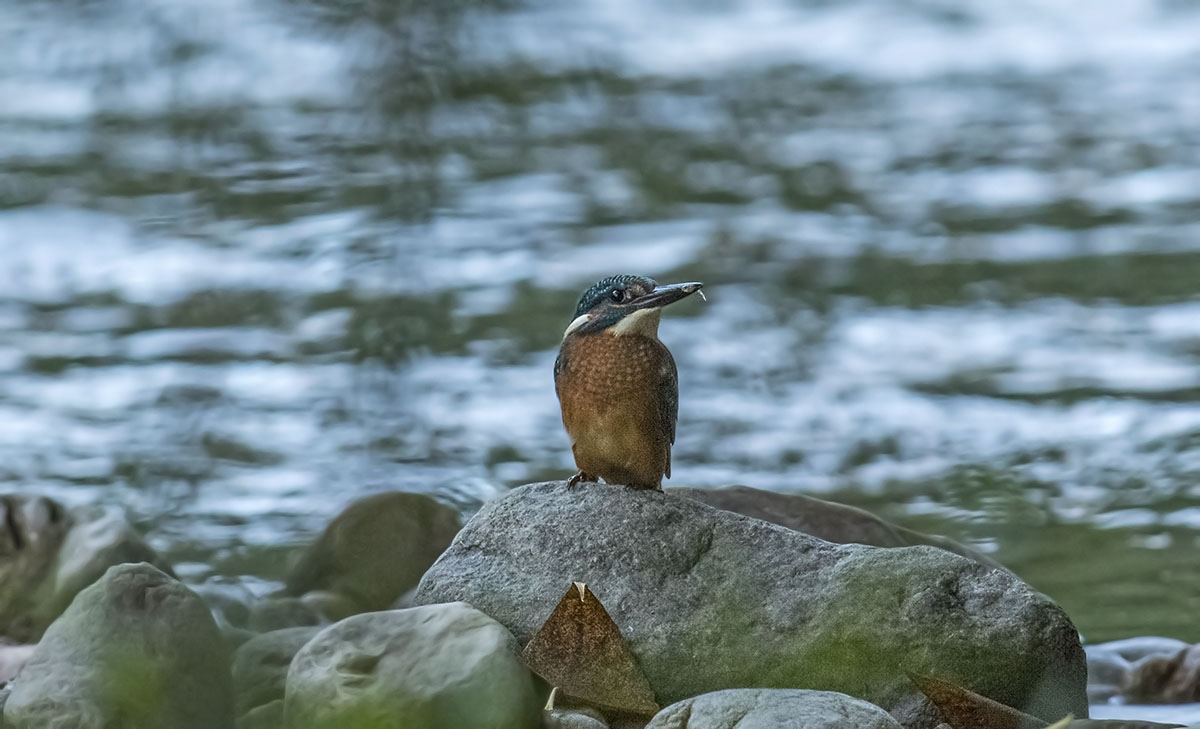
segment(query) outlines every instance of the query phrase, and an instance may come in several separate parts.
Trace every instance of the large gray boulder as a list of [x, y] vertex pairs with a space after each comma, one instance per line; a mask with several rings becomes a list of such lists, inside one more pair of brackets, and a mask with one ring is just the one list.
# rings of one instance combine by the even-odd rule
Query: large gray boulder
[[900, 725], [886, 712], [872, 704], [837, 692], [787, 689], [732, 689], [704, 694], [666, 707], [651, 720], [645, 729], [758, 729], [900, 729]]
[[514, 637], [502, 625], [467, 604], [455, 603], [355, 615], [325, 629], [298, 651], [289, 669], [284, 702], [284, 725], [290, 729], [424, 729], [530, 729], [539, 723], [539, 704], [531, 674], [518, 659]]
[[808, 535], [664, 493], [590, 483], [568, 491], [562, 481], [524, 486], [484, 506], [422, 580], [415, 597], [417, 604], [464, 600], [502, 622], [523, 643], [532, 638], [572, 580], [586, 582], [622, 630], [661, 704], [727, 688], [805, 688], [840, 691], [881, 706], [908, 727], [934, 727], [936, 715], [906, 676], [906, 671], [939, 676], [1050, 720], [1087, 715], [1085, 658], [1075, 629], [1060, 608], [1009, 574], [932, 547], [885, 548], [831, 544]]
[[96, 581], [113, 565], [129, 562], [151, 562], [169, 573], [171, 569], [141, 540], [120, 511], [99, 507], [82, 507], [69, 510], [51, 499], [29, 494], [0, 495], [0, 635], [19, 641], [36, 642], [48, 625], [62, 613], [80, 590]]
[[931, 545], [956, 553], [989, 567], [1003, 569], [1001, 565], [982, 553], [946, 537], [925, 534], [893, 524], [862, 509], [802, 494], [783, 494], [741, 485], [718, 489], [679, 487], [667, 488], [667, 492], [698, 501], [714, 507], [776, 524], [835, 543], [853, 543], [884, 547]]
[[355, 502], [334, 518], [312, 545], [305, 551], [287, 577], [287, 593], [296, 596], [313, 591], [327, 591], [346, 596], [362, 611], [377, 611], [393, 607], [398, 598], [417, 584], [421, 576], [450, 543], [461, 526], [458, 512], [424, 494], [401, 492], [388, 492], [369, 496]]
[[230, 657], [213, 618], [200, 598], [174, 579], [149, 564], [124, 564], [109, 569], [101, 579], [80, 592], [62, 616], [51, 625], [15, 682], [3, 714], [7, 729], [230, 729], [233, 725]]

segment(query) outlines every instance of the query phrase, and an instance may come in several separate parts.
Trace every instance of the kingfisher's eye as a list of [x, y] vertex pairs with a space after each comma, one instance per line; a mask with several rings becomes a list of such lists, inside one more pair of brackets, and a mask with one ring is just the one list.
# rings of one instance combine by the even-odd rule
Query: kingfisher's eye
[[610, 298], [616, 303], [621, 303], [625, 301], [626, 297], [626, 292], [622, 289], [614, 289], [610, 294]]

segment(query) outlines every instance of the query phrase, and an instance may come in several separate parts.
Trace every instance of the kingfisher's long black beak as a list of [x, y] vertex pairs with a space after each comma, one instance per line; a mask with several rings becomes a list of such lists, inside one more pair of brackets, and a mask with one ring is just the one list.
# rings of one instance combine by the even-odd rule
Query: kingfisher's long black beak
[[699, 282], [682, 283], [665, 285], [660, 285], [647, 294], [630, 302], [629, 307], [633, 309], [643, 309], [660, 308], [680, 300], [702, 289], [703, 284]]

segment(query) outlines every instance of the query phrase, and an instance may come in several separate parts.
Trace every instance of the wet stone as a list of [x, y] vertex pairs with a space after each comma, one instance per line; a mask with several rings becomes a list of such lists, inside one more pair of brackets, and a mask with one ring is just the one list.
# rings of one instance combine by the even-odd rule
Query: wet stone
[[201, 599], [176, 580], [148, 564], [122, 564], [108, 570], [101, 579], [81, 592], [64, 614], [51, 625], [21, 673], [3, 710], [8, 729], [44, 729], [57, 726], [79, 729], [106, 729], [118, 725], [128, 729], [230, 729], [233, 725], [233, 692], [229, 668], [230, 656], [213, 619]]
[[598, 713], [586, 713], [582, 711], [565, 709], [556, 709], [545, 712], [542, 725], [543, 729], [609, 729], [609, 724]]
[[529, 729], [538, 725], [540, 708], [532, 676], [518, 658], [514, 637], [500, 624], [463, 602], [355, 615], [323, 630], [297, 653], [288, 672], [285, 702], [285, 725], [291, 729], [343, 729], [354, 726], [382, 729]]
[[288, 670], [295, 654], [310, 640], [320, 632], [319, 627], [298, 627], [273, 631], [256, 636], [240, 646], [234, 654], [232, 673], [235, 690], [235, 709], [237, 716], [241, 717], [257, 708], [283, 699]]
[[900, 725], [881, 708], [843, 694], [825, 691], [774, 689], [732, 689], [704, 694], [679, 702], [665, 708], [651, 720], [645, 729], [900, 729]]
[[403, 594], [415, 587], [423, 574], [443, 552], [460, 529], [458, 512], [423, 494], [403, 492], [385, 492], [366, 497], [352, 504], [336, 517], [301, 556], [286, 579], [288, 595], [298, 595], [318, 591], [344, 596], [362, 611], [380, 610], [392, 607]]

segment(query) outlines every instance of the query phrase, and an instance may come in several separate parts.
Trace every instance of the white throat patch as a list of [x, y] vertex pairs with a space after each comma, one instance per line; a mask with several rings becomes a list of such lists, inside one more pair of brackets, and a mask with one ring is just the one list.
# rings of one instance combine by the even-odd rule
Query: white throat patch
[[656, 308], [638, 310], [626, 316], [607, 330], [614, 336], [621, 336], [635, 334], [656, 338], [661, 317], [661, 309]]

